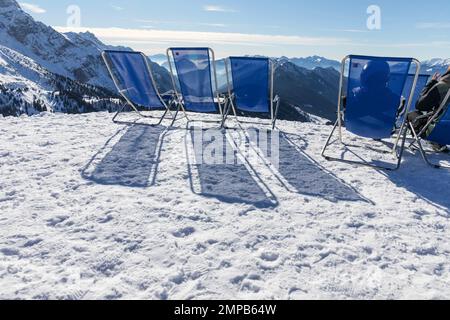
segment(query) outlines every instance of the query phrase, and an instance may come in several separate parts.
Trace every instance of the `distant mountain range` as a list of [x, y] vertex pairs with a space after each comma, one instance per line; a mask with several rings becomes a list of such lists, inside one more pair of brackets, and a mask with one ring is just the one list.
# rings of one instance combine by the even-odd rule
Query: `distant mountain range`
[[[2, 40], [0, 44], [0, 114], [7, 115], [32, 114], [43, 111], [76, 113], [106, 110], [115, 111], [121, 102], [101, 57], [101, 52], [106, 49], [131, 50], [130, 48], [110, 46], [103, 43], [91, 33], [60, 33], [52, 28], [34, 20], [31, 16], [23, 11], [15, 0], [0, 0], [0, 36]], [[332, 119], [334, 106], [328, 88], [321, 86], [329, 81], [325, 78], [335, 76], [336, 70], [309, 71], [296, 66], [290, 62], [284, 60], [277, 72], [278, 84], [276, 88], [283, 97], [280, 112], [280, 118], [290, 120], [311, 121], [309, 113], [321, 117]], [[153, 60], [152, 69], [161, 91], [170, 90], [172, 84], [168, 70], [160, 65], [167, 66], [167, 59], [164, 54], [149, 57]], [[224, 60], [218, 61], [219, 81], [220, 86], [225, 88], [226, 82]], [[304, 96], [298, 89], [305, 89]], [[330, 95], [330, 100], [325, 96]]]
[[[278, 66], [275, 75], [275, 93], [281, 97], [281, 102], [279, 112], [279, 118], [283, 120], [289, 120], [305, 122], [313, 121], [312, 118], [317, 117], [334, 122], [336, 118], [336, 109], [335, 104], [338, 94], [339, 72], [339, 62], [316, 57], [289, 59], [285, 57], [279, 58], [274, 58]], [[217, 72], [220, 91], [224, 93], [227, 91], [227, 85], [224, 58], [216, 61]], [[149, 56], [150, 60], [156, 63], [160, 63], [165, 69], [169, 70], [166, 54], [158, 54]]]
[[316, 68], [322, 68], [324, 69], [329, 68], [333, 68], [340, 72], [341, 63], [338, 61], [328, 59], [323, 57], [317, 56], [311, 56], [304, 58], [292, 58], [282, 57], [277, 59], [278, 61], [285, 62], [290, 62], [298, 66], [306, 69], [313, 70]]
[[293, 116], [295, 111], [303, 115], [314, 115], [332, 121], [336, 121], [336, 103], [338, 95], [339, 72], [332, 68], [316, 68], [312, 70], [300, 67], [290, 62], [282, 62], [279, 66], [275, 74], [275, 91], [281, 98], [280, 118], [288, 119]]
[[[276, 61], [284, 63], [286, 62], [290, 62], [300, 67], [307, 69], [312, 70], [316, 68], [333, 68], [340, 72], [340, 67], [341, 63], [339, 61], [333, 60], [318, 56], [313, 56], [302, 58], [289, 58], [284, 56], [279, 58], [277, 57], [271, 57]], [[148, 57], [154, 62], [169, 69], [167, 58], [166, 54], [155, 54]]]
[[149, 56], [150, 60], [162, 66], [167, 67], [168, 67], [168, 60], [166, 55], [164, 54], [158, 54], [154, 55], [151, 55]]
[[[116, 92], [115, 88], [101, 57], [101, 52], [106, 49], [125, 50], [133, 50], [130, 48], [105, 45], [91, 33], [61, 33], [48, 26], [35, 20], [21, 9], [16, 0], [0, 0], [0, 114], [9, 115], [32, 114], [43, 111], [78, 113], [106, 110], [113, 111], [122, 103]], [[340, 62], [317, 56], [302, 58], [275, 58], [279, 66], [275, 75], [275, 92], [281, 96], [280, 118], [288, 120], [310, 121], [317, 116], [334, 122], [336, 115], [335, 108], [337, 96]], [[151, 65], [156, 81], [162, 92], [170, 90], [172, 86], [165, 53], [148, 57], [153, 61]], [[429, 73], [443, 70], [450, 63], [450, 59], [434, 59], [423, 63], [423, 70]], [[224, 60], [219, 60], [217, 64], [220, 88], [226, 91], [226, 82]]]
[[430, 60], [424, 61], [421, 63], [421, 67], [422, 73], [431, 74], [429, 75], [436, 73], [434, 72], [438, 72], [442, 74], [446, 72], [446, 71], [450, 65], [450, 58], [448, 59], [442, 59], [436, 58]]
[[[310, 70], [314, 70], [316, 68], [320, 68], [324, 69], [328, 68], [332, 68], [340, 72], [341, 67], [341, 63], [340, 61], [328, 59], [320, 56], [314, 55], [316, 56], [312, 56], [301, 58], [292, 58], [284, 57], [276, 58], [278, 57], [271, 58], [277, 61], [282, 63], [289, 62], [295, 64], [296, 66]], [[432, 74], [436, 72], [444, 73], [450, 65], [450, 58], [446, 59], [436, 58], [435, 59], [427, 60], [421, 62], [421, 73]], [[154, 62], [166, 68], [168, 68], [167, 58], [165, 54], [158, 54], [154, 55], [150, 55], [149, 58]]]

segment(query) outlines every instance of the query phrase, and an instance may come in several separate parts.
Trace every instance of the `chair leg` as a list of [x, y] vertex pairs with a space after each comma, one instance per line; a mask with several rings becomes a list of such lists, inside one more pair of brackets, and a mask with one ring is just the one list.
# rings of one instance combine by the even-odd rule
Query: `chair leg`
[[[159, 118], [152, 116], [146, 116], [141, 113], [132, 105], [130, 105], [133, 112], [134, 112], [143, 118], [155, 118], [159, 119], [157, 123], [153, 124], [146, 124], [144, 125], [153, 126], [158, 126], [162, 124], [168, 113], [170, 113], [170, 110], [168, 109], [165, 110], [163, 115]], [[120, 113], [122, 113], [125, 108], [125, 107], [129, 105], [129, 103], [125, 103], [117, 112], [114, 116], [112, 120], [115, 124], [120, 124], [131, 125], [140, 124], [135, 121], [134, 122], [124, 121], [117, 120], [118, 117]], [[176, 116], [173, 118], [176, 119]]]
[[[387, 167], [383, 166], [375, 165], [361, 161], [348, 160], [344, 159], [337, 158], [333, 158], [325, 154], [328, 147], [333, 144], [330, 142], [340, 124], [339, 119], [334, 126], [330, 134], [322, 151], [322, 156], [328, 161], [334, 161], [363, 166], [365, 166], [377, 169], [391, 171], [395, 171], [400, 168], [403, 154], [404, 148], [406, 141], [406, 132], [404, 129], [400, 136], [403, 135], [403, 139], [399, 153], [396, 153], [395, 156], [397, 162], [395, 167]], [[342, 143], [344, 146], [346, 144]]]
[[170, 126], [171, 127], [173, 127], [177, 119], [177, 117], [181, 109], [181, 107], [179, 103], [174, 117]]
[[[405, 147], [407, 135], [407, 127], [404, 127], [403, 132], [403, 138], [401, 146], [399, 153], [397, 153], [397, 148], [398, 144], [394, 150], [398, 158], [398, 160], [396, 168], [393, 170], [389, 169], [387, 170], [395, 171], [399, 169], [401, 165], [401, 162], [402, 160]], [[402, 133], [400, 131], [399, 133], [400, 137]]]
[[222, 121], [221, 125], [221, 129], [224, 129], [225, 128], [225, 124], [228, 118], [230, 112], [231, 106], [230, 107], [230, 103], [229, 101], [225, 107]]
[[116, 121], [116, 119], [121, 112], [123, 112], [123, 111], [128, 104], [126, 103], [122, 105], [119, 109], [114, 116], [112, 120], [114, 123], [118, 123], [118, 121]]
[[417, 143], [419, 151], [420, 151], [422, 158], [425, 162], [427, 164], [432, 167], [436, 169], [450, 169], [450, 166], [444, 166], [439, 164], [435, 164], [430, 161], [428, 157], [421, 141], [422, 139], [419, 137], [412, 124], [409, 121], [409, 126], [414, 138], [414, 141], [412, 145], [411, 143], [411, 146]]
[[280, 98], [279, 100], [278, 98], [277, 103], [275, 111], [274, 119], [272, 121], [272, 130], [275, 130], [276, 126], [276, 124], [278, 116], [279, 109], [280, 103]]
[[[168, 113], [170, 111], [167, 109], [164, 113], [162, 117], [161, 117], [159, 121], [155, 126], [157, 126], [161, 125], [161, 124]], [[174, 119], [176, 119], [175, 117]]]
[[329, 160], [329, 159], [325, 154], [327, 148], [329, 147], [331, 139], [333, 136], [336, 130], [339, 123], [339, 121], [336, 121], [335, 125], [334, 125], [332, 130], [329, 136], [323, 149], [321, 154], [325, 159]]

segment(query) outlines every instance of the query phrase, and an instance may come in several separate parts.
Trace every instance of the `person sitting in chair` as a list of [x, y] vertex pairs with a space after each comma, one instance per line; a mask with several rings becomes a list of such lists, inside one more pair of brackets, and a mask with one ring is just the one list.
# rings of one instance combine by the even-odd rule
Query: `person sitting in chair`
[[[416, 105], [416, 111], [409, 113], [408, 118], [417, 134], [419, 134], [425, 127], [438, 110], [450, 89], [450, 66], [445, 74], [441, 76], [439, 73], [434, 74], [432, 79], [423, 90], [419, 99]], [[435, 143], [431, 143], [434, 150], [438, 152], [449, 152], [449, 149], [445, 146]], [[422, 134], [426, 136], [426, 133]]]
[[[363, 105], [371, 109], [377, 109], [378, 111], [377, 115], [372, 115], [370, 121], [366, 122], [365, 126], [369, 128], [377, 129], [386, 123], [391, 121], [390, 109], [399, 107], [401, 101], [401, 97], [393, 92], [389, 87], [389, 82], [391, 75], [390, 65], [387, 62], [374, 60], [375, 61], [369, 61], [363, 68], [360, 75], [360, 86], [353, 89], [348, 97], [344, 97], [343, 102], [344, 109], [350, 104]], [[365, 112], [364, 108], [354, 108], [351, 110], [353, 117], [365, 118]]]

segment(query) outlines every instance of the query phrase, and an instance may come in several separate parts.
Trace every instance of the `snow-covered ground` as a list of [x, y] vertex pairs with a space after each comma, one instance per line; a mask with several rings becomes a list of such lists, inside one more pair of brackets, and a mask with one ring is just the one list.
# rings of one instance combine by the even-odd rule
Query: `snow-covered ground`
[[[161, 128], [112, 124], [107, 113], [84, 115], [46, 114], [30, 117], [0, 119], [0, 298], [135, 299], [297, 299], [450, 298], [450, 172], [428, 168], [418, 156], [407, 151], [401, 171], [387, 172], [322, 160], [319, 152], [331, 128], [323, 125], [280, 122], [279, 126], [285, 133], [280, 136], [280, 165], [278, 170], [259, 157], [251, 157], [234, 165], [196, 165], [192, 158], [191, 133], [181, 129], [167, 131]], [[377, 157], [380, 146], [371, 142], [372, 150], [358, 150], [363, 157]], [[226, 141], [233, 141], [236, 133], [230, 132]], [[354, 143], [368, 143], [350, 136]]]

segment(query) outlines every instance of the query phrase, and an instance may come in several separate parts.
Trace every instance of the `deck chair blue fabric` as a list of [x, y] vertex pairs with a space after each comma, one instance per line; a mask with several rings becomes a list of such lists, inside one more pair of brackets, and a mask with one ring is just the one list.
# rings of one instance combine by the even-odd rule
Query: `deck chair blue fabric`
[[170, 111], [170, 107], [173, 102], [173, 96], [169, 95], [169, 102], [164, 101], [156, 86], [149, 63], [146, 56], [142, 53], [138, 52], [124, 51], [103, 51], [102, 56], [110, 74], [119, 93], [127, 102], [114, 116], [113, 121], [116, 122], [116, 118], [124, 109], [128, 105], [137, 113], [141, 116], [147, 118], [155, 118], [152, 116], [144, 116], [137, 108], [142, 107], [151, 110], [166, 110], [157, 124], [161, 123]]
[[[424, 74], [420, 74], [418, 77], [415, 89], [413, 93], [413, 99], [412, 99], [410, 111], [414, 111], [417, 103], [420, 97], [420, 95], [423, 89], [424, 89], [428, 82], [430, 75]], [[409, 99], [411, 95], [413, 85], [415, 77], [415, 74], [409, 74], [406, 81], [404, 89], [402, 94], [406, 101], [409, 101]]]
[[415, 139], [413, 144], [417, 143], [420, 151], [425, 162], [430, 165], [436, 168], [441, 168], [450, 169], [450, 167], [444, 165], [432, 163], [429, 159], [422, 145], [421, 139], [442, 145], [450, 145], [450, 90], [449, 90], [441, 105], [431, 118], [428, 121], [424, 128], [420, 132], [416, 132], [412, 123], [409, 123], [409, 128], [413, 134], [414, 139]]
[[427, 138], [427, 140], [433, 142], [438, 143], [442, 145], [450, 145], [450, 114], [449, 105], [447, 105], [443, 114], [443, 116], [438, 119], [438, 121], [435, 126], [431, 133]]
[[213, 50], [209, 48], [168, 48], [167, 53], [173, 82], [174, 90], [177, 91], [176, 83], [171, 61], [173, 61], [178, 79], [181, 96], [180, 102], [185, 113], [186, 118], [190, 121], [185, 111], [191, 112], [208, 113], [220, 113], [221, 119], [213, 122], [221, 122], [223, 112], [222, 104], [226, 103], [218, 91], [217, 74], [215, 64], [215, 58]]
[[[336, 160], [351, 163], [367, 165], [383, 169], [394, 170], [399, 168], [406, 137], [406, 125], [402, 124], [399, 136], [395, 144], [394, 150], [396, 154], [397, 162], [396, 167], [391, 167], [376, 165], [370, 163], [353, 161], [328, 157], [325, 153], [337, 128], [339, 129], [339, 140], [343, 145], [342, 136], [342, 128], [345, 124], [346, 130], [358, 136], [376, 140], [380, 140], [392, 137], [396, 123], [397, 113], [400, 106], [402, 95], [411, 65], [414, 61], [417, 67], [416, 78], [419, 76], [420, 64], [416, 59], [408, 58], [388, 58], [352, 55], [345, 58], [342, 62], [339, 99], [338, 104], [338, 119], [323, 150], [322, 155], [328, 160]], [[348, 80], [346, 96], [343, 93], [346, 61], [348, 60]], [[398, 145], [401, 136], [404, 136], [400, 149]], [[346, 106], [342, 105], [342, 100], [346, 100]], [[411, 94], [416, 88], [411, 88]]]
[[414, 92], [412, 90], [414, 84], [415, 74], [409, 74], [406, 81], [403, 91], [402, 95], [404, 100], [403, 101], [403, 108], [399, 109], [398, 114], [397, 124], [397, 128], [400, 128], [404, 122], [407, 114], [406, 112], [406, 108], [410, 99], [412, 93], [412, 98], [409, 112], [416, 110], [416, 105], [424, 88], [427, 84], [430, 76], [426, 74], [420, 74], [418, 77]]
[[[279, 105], [279, 97], [274, 97], [273, 90], [273, 66], [269, 58], [243, 57], [230, 57], [226, 65], [229, 96], [230, 102], [229, 106], [233, 109], [234, 114], [237, 119], [237, 114], [236, 110], [253, 113], [262, 113], [270, 115], [272, 127], [275, 127]], [[231, 83], [230, 81], [229, 68], [231, 72]], [[231, 111], [228, 108], [226, 115]], [[276, 107], [274, 110], [274, 103], [276, 103]]]

